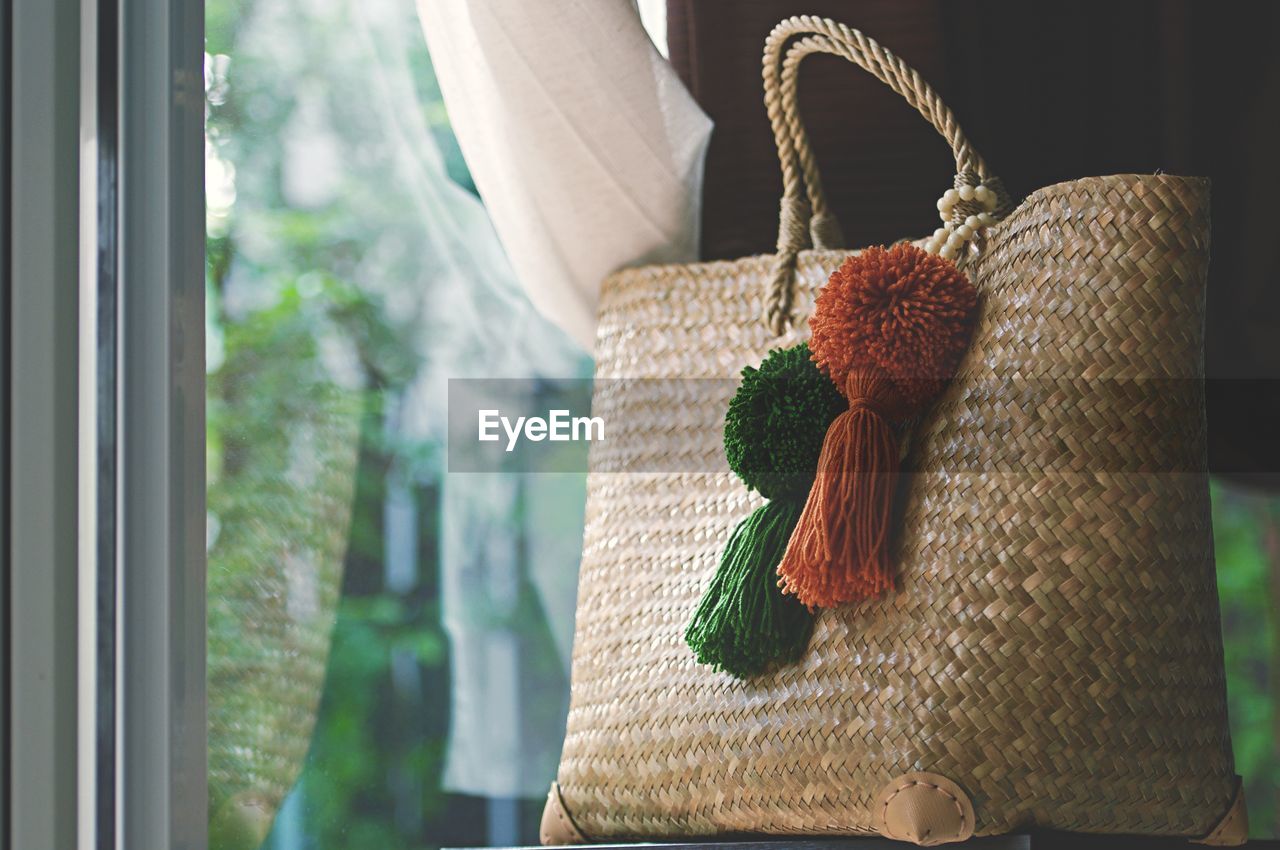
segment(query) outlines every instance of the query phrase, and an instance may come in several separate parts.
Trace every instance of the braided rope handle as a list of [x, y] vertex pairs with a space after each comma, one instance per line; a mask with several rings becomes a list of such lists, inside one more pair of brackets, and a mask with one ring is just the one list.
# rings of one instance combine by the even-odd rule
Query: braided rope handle
[[775, 139], [783, 175], [784, 190], [780, 208], [778, 244], [774, 267], [766, 294], [763, 320], [776, 334], [783, 334], [792, 321], [795, 268], [799, 252], [812, 245], [822, 250], [841, 246], [839, 227], [826, 202], [818, 167], [797, 107], [798, 63], [815, 52], [840, 56], [866, 70], [906, 100], [942, 135], [952, 150], [956, 164], [956, 186], [985, 184], [1000, 188], [1000, 212], [1009, 207], [1007, 195], [962, 132], [952, 112], [914, 69], [865, 34], [830, 19], [804, 15], [786, 19], [776, 26], [765, 42], [763, 74], [766, 106]]

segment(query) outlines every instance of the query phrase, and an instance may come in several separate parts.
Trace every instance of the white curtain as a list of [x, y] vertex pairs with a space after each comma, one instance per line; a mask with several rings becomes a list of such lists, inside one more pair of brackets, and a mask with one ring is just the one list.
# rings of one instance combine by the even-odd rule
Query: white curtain
[[[449, 791], [490, 797], [536, 798], [544, 794], [557, 764], [567, 704], [569, 654], [585, 491], [583, 474], [447, 473], [442, 478], [439, 561], [443, 618], [450, 649], [450, 724], [443, 783]], [[423, 264], [420, 286], [406, 286], [403, 276], [388, 276], [388, 294], [399, 317], [420, 316], [418, 342], [425, 366], [399, 409], [394, 429], [400, 437], [445, 444], [448, 380], [489, 379], [579, 378], [589, 374], [589, 361], [567, 336], [535, 311], [520, 289], [482, 203], [450, 180], [440, 149], [418, 106], [407, 42], [421, 36], [403, 27], [404, 9], [392, 0], [341, 0], [351, 5], [352, 44], [359, 44], [376, 83], [367, 91], [368, 104], [380, 115], [379, 142], [396, 174], [395, 199], [402, 217], [415, 231], [414, 253]]]
[[[634, 0], [418, 0], [418, 11], [450, 123], [510, 264], [477, 262], [487, 226], [477, 221], [467, 231], [468, 257], [457, 264], [455, 290], [472, 309], [483, 309], [513, 275], [536, 309], [589, 352], [594, 342], [598, 285], [607, 274], [629, 264], [696, 260], [703, 156], [712, 126], [648, 36]], [[580, 475], [453, 475], [445, 479], [441, 557], [443, 601], [453, 663], [452, 723], [444, 783], [449, 790], [492, 797], [540, 797], [553, 775], [561, 746], [584, 491]], [[462, 318], [452, 327], [502, 329], [506, 357], [498, 362], [465, 346], [448, 364], [448, 377], [573, 377], [573, 365], [536, 322], [515, 322], [516, 310], [483, 322]], [[502, 626], [532, 591], [545, 618], [543, 631]], [[457, 198], [453, 213], [471, 219], [483, 214]], [[525, 518], [519, 542], [507, 530], [513, 515]]]
[[418, 0], [419, 14], [453, 128], [474, 179], [519, 280], [535, 306], [589, 352], [594, 340], [596, 296], [601, 279], [618, 268], [639, 263], [686, 262], [696, 259], [703, 156], [712, 125], [648, 37], [634, 0]]

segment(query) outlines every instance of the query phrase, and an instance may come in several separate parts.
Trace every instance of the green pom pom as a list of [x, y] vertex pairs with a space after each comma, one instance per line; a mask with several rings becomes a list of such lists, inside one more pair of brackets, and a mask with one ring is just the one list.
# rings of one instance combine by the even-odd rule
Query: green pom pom
[[684, 636], [700, 663], [708, 664], [741, 679], [762, 673], [771, 663], [789, 663], [798, 659], [808, 643], [813, 623], [813, 614], [793, 596], [784, 595], [777, 584], [776, 570], [804, 507], [804, 498], [767, 502], [738, 525], [725, 549], [718, 570]]
[[812, 360], [808, 345], [803, 343], [791, 348], [772, 351], [758, 368], [746, 367], [742, 373], [742, 383], [729, 405], [725, 420], [724, 443], [728, 464], [749, 488], [770, 499], [806, 495], [812, 484], [826, 431], [832, 420], [847, 407], [847, 403], [834, 384]]

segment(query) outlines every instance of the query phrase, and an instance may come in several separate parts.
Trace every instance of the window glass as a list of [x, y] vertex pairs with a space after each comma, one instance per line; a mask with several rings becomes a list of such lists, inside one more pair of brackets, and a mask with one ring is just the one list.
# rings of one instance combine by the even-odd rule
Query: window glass
[[207, 120], [208, 638], [210, 847], [277, 850], [531, 843], [563, 733], [584, 486], [583, 474], [449, 474], [443, 443], [448, 378], [586, 377], [590, 360], [534, 312], [515, 283], [454, 141], [412, 4], [391, 0], [207, 0], [206, 81]]

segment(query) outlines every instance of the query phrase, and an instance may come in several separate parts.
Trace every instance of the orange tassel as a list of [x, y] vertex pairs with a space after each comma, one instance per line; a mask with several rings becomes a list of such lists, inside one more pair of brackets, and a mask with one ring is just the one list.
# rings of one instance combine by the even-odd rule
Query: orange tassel
[[851, 406], [830, 424], [825, 438], [815, 481], [787, 550], [778, 569], [780, 587], [810, 607], [832, 607], [873, 597], [893, 587], [889, 556], [891, 507], [898, 474], [898, 447], [893, 427], [881, 411], [896, 404], [894, 383], [883, 372], [870, 368], [850, 371], [845, 390]]
[[891, 560], [891, 511], [898, 474], [898, 451], [894, 425], [923, 410], [953, 375], [967, 345], [977, 302], [975, 287], [952, 262], [905, 242], [889, 248], [872, 247], [846, 259], [820, 292], [810, 321], [812, 357], [843, 393], [850, 407], [833, 421], [826, 432], [815, 481], [777, 572], [781, 589], [811, 607], [832, 607], [873, 597], [894, 587]]

